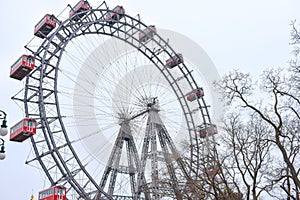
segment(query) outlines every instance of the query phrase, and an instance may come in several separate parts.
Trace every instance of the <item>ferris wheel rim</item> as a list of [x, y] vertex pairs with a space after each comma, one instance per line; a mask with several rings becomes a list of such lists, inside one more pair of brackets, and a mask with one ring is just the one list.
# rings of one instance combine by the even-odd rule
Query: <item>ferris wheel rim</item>
[[[44, 105], [43, 97], [40, 96], [40, 102], [39, 106], [40, 112], [40, 116], [43, 120], [47, 119], [47, 114]], [[48, 41], [44, 39], [43, 45], [46, 45], [46, 47], [41, 45], [40, 48], [41, 49], [45, 48], [46, 50], [51, 44], [52, 40], [61, 29], [63, 27], [61, 24], [60, 26], [51, 37]], [[63, 159], [59, 151], [55, 151], [55, 152], [59, 159], [54, 161], [62, 168], [62, 171], [64, 171], [63, 169], [68, 169], [68, 167], [67, 166], [63, 166], [62, 165], [57, 163], [62, 163]], [[56, 150], [55, 141], [53, 138], [48, 138], [48, 135], [47, 138], [47, 142], [49, 146], [49, 149], [54, 147]], [[90, 14], [92, 14], [98, 11], [102, 12], [106, 11], [107, 12], [112, 11], [107, 9], [106, 10], [100, 9], [92, 9], [86, 13], [87, 18]], [[139, 23], [139, 26], [143, 25], [143, 28], [144, 28], [148, 27], [140, 21], [128, 15], [125, 15], [124, 18], [129, 18], [130, 20], [134, 20]], [[43, 130], [46, 136], [49, 129], [48, 121], [42, 121], [45, 122], [46, 130], [44, 127]], [[40, 89], [41, 94], [43, 91], [42, 84], [44, 77], [41, 77], [45, 74], [41, 73], [40, 84]], [[64, 131], [65, 137], [66, 137], [66, 141], [69, 146], [69, 148], [73, 148], [70, 142], [67, 138], [67, 131]], [[28, 108], [27, 101], [25, 101], [25, 109], [26, 115], [30, 115]], [[73, 31], [72, 35], [76, 35], [68, 39], [68, 41], [72, 40], [73, 38], [81, 36], [81, 34], [77, 35]], [[157, 34], [156, 35], [159, 40], [164, 42], [164, 43], [168, 45], [166, 41]], [[72, 19], [68, 19], [62, 23], [64, 25], [72, 22]], [[55, 103], [58, 110], [59, 108], [59, 102], [56, 95], [56, 101]], [[35, 149], [36, 147], [37, 149], [34, 138], [31, 138], [32, 143]], [[84, 167], [79, 158], [76, 159], [77, 160], [78, 159], [78, 164], [81, 165], [82, 169], [84, 169]], [[38, 159], [41, 165], [44, 164], [42, 160], [38, 155]], [[45, 54], [43, 57], [42, 63], [46, 60], [45, 59], [47, 53], [45, 50]], [[174, 55], [176, 52], [172, 49], [170, 45], [169, 47]], [[44, 65], [42, 64], [39, 70], [43, 71], [44, 69], [43, 70]], [[75, 189], [76, 187], [80, 189], [80, 186], [76, 186], [76, 182], [74, 181], [74, 185]], [[62, 48], [63, 49], [67, 46], [68, 42], [66, 42]], [[25, 82], [29, 83], [30, 76], [29, 76]], [[192, 79], [195, 82], [193, 83], [197, 88], [197, 84], [196, 81]], [[60, 111], [58, 111], [58, 117], [61, 117]], [[62, 50], [59, 57], [61, 58], [63, 52]], [[27, 83], [26, 86], [25, 92], [27, 95]], [[138, 28], [139, 31], [143, 31], [143, 29], [142, 28]], [[76, 155], [75, 150], [73, 150], [74, 154], [75, 157]], [[56, 183], [54, 182], [56, 181], [52, 180], [52, 184]], [[57, 65], [56, 67], [60, 66], [59, 65], [59, 61]], [[47, 178], [51, 177], [50, 173]], [[134, 46], [134, 47], [138, 49], [138, 46]], [[183, 97], [186, 95], [182, 94], [181, 96]], [[62, 127], [63, 126], [63, 122], [61, 122]], [[55, 156], [54, 155], [54, 159], [57, 159]], [[94, 24], [91, 21], [90, 24]], [[84, 25], [80, 26], [84, 28]], [[142, 42], [138, 42], [143, 45]], [[54, 91], [55, 94], [58, 91]], [[187, 101], [185, 105], [188, 105]], [[152, 54], [155, 55], [154, 51]], [[81, 28], [78, 28], [78, 32], [79, 30]], [[184, 64], [182, 65], [186, 68]], [[176, 93], [174, 89], [172, 90]], [[104, 14], [102, 14], [103, 18]], [[197, 100], [198, 102], [201, 100]], [[88, 172], [85, 173], [88, 174]], [[93, 179], [92, 176], [91, 179]], [[122, 22], [117, 22], [120, 23]], [[117, 38], [120, 39], [122, 38]], [[67, 172], [70, 173], [72, 172]], [[71, 178], [73, 177], [68, 177]]]

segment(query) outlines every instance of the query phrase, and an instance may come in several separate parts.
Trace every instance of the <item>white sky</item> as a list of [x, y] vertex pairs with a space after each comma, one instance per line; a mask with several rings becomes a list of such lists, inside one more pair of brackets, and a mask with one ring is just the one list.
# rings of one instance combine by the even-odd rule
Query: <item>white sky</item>
[[[107, 2], [112, 9], [115, 5], [123, 5], [127, 14], [134, 16], [139, 13], [146, 24], [155, 24], [157, 27], [172, 30], [185, 35], [199, 44], [207, 53], [215, 64], [221, 75], [231, 69], [238, 68], [246, 72], [252, 72], [257, 75], [262, 70], [267, 67], [287, 66], [290, 56], [291, 48], [288, 44], [290, 35], [290, 21], [297, 18], [300, 25], [300, 0], [294, 0], [220, 0], [187, 0], [183, 1], [175, 0], [153, 0], [149, 1], [133, 0], [112, 0]], [[0, 109], [5, 110], [8, 116], [8, 127], [12, 125], [23, 117], [23, 113], [10, 98], [22, 88], [24, 83], [9, 78], [9, 69], [19, 56], [25, 52], [23, 46], [29, 42], [33, 35], [33, 26], [47, 13], [59, 14], [69, 2], [73, 6], [78, 0], [71, 1], [51, 0], [29, 0], [25, 1], [15, 0], [3, 1], [0, 14], [1, 24], [0, 41], [1, 47], [0, 56], [1, 60], [0, 85], [1, 96]], [[19, 143], [8, 142], [8, 136], [5, 137], [6, 154], [7, 158], [0, 162], [0, 199], [15, 200], [29, 199], [32, 191], [37, 198], [37, 193], [45, 187], [43, 177], [40, 171], [25, 164], [30, 148], [29, 142]], [[103, 1], [95, 0], [89, 0], [92, 5], [98, 5]]]

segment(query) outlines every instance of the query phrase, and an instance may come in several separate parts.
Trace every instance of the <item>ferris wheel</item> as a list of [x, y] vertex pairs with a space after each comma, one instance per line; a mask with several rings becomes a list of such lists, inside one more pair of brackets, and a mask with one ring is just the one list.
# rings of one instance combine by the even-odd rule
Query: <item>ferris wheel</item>
[[[209, 159], [215, 156], [215, 148], [214, 135], [218, 132], [210, 116], [211, 107], [205, 103], [206, 94], [205, 79], [179, 49], [172, 47], [172, 40], [167, 38], [172, 32], [158, 29], [153, 25], [145, 25], [138, 15], [134, 17], [127, 14], [122, 6], [116, 6], [111, 10], [105, 2], [94, 8], [86, 1], [81, 0], [74, 6], [69, 6], [58, 16], [47, 14], [35, 27], [34, 37], [25, 47], [31, 56], [23, 55], [20, 59], [20, 66], [16, 61], [10, 77], [20, 80], [26, 76], [24, 92], [17, 94], [12, 98], [23, 102], [26, 120], [34, 120], [34, 134], [29, 135], [32, 145], [33, 153], [26, 163], [37, 164], [44, 172], [51, 185], [62, 185], [67, 188], [68, 199], [156, 199], [169, 198], [184, 199], [183, 191], [189, 180], [197, 179], [197, 175], [214, 173], [216, 163]], [[22, 67], [30, 69], [21, 74], [14, 69]]]

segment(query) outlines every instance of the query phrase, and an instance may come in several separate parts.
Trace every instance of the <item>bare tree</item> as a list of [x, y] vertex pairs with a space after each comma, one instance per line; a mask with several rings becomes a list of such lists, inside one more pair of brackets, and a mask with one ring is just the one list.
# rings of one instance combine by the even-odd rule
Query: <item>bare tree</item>
[[266, 176], [269, 172], [272, 161], [272, 157], [270, 153], [272, 145], [269, 139], [270, 127], [263, 122], [259, 118], [255, 113], [245, 116], [236, 112], [229, 113], [225, 119], [223, 136], [221, 140], [222, 146], [221, 148], [225, 150], [225, 154], [227, 158], [223, 164], [223, 171], [227, 171], [227, 180], [231, 179], [238, 191], [243, 194], [244, 199], [250, 199], [257, 200], [263, 192], [269, 193], [270, 187], [266, 182], [267, 182]]
[[215, 84], [222, 95], [222, 99], [229, 105], [229, 114], [225, 117], [223, 130], [220, 134], [224, 135], [218, 141], [220, 145], [214, 159], [219, 169], [218, 172], [212, 175], [205, 172], [197, 177], [196, 181], [193, 180], [188, 188], [193, 188], [193, 192], [198, 194], [190, 196], [190, 199], [223, 199], [234, 200], [243, 199], [256, 200], [265, 198], [295, 200], [300, 200], [300, 182], [299, 178], [300, 168], [300, 76], [299, 54], [300, 55], [300, 33], [296, 27], [294, 22], [292, 22], [291, 43], [294, 47], [293, 52], [293, 57], [288, 68], [274, 68], [263, 71], [259, 79], [254, 82], [250, 74], [242, 72], [238, 70], [234, 70], [223, 76], [222, 81]]
[[[296, 199], [299, 198], [299, 190], [300, 186], [299, 175], [299, 166], [300, 160], [299, 153], [299, 126], [300, 100], [299, 91], [294, 81], [295, 77], [299, 79], [300, 73], [291, 66], [289, 70], [279, 69], [274, 69], [266, 70], [262, 73], [261, 80], [259, 85], [252, 83], [250, 75], [236, 70], [224, 76], [222, 81], [216, 85], [222, 93], [224, 98], [228, 100], [228, 104], [244, 109], [245, 112], [252, 112], [257, 118], [255, 126], [259, 122], [263, 122], [266, 126], [271, 128], [272, 132], [265, 140], [269, 145], [270, 141], [276, 149], [274, 151], [280, 152], [280, 156], [277, 156], [277, 160], [282, 161], [281, 165], [281, 173], [273, 176], [273, 184], [281, 184], [281, 188], [286, 192], [288, 198]], [[239, 151], [243, 158], [235, 160], [239, 166], [246, 158], [242, 156], [249, 156], [246, 151], [243, 153], [244, 149], [234, 149], [234, 151]], [[250, 150], [249, 154], [259, 156], [259, 149], [254, 149], [254, 151]], [[237, 169], [241, 174], [245, 173], [245, 169]], [[232, 144], [234, 148], [236, 144], [233, 140]], [[251, 166], [254, 174], [256, 169]], [[243, 180], [244, 184], [247, 185], [246, 180]], [[237, 141], [243, 139], [237, 137]], [[243, 163], [244, 166], [251, 163]], [[252, 194], [256, 193], [253, 189]], [[259, 143], [259, 145], [267, 145]], [[283, 162], [285, 166], [282, 166]]]

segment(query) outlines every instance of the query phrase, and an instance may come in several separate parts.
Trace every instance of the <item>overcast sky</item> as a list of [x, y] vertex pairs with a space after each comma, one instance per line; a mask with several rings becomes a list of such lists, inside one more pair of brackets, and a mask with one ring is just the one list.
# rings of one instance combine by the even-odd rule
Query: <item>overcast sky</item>
[[[241, 0], [212, 0], [208, 1], [200, 0], [187, 0], [183, 1], [173, 0], [153, 0], [149, 1], [133, 0], [111, 0], [106, 3], [112, 8], [116, 5], [123, 5], [127, 14], [133, 16], [140, 14], [143, 21], [147, 24], [154, 24], [160, 28], [172, 30], [185, 35], [200, 45], [207, 53], [215, 64], [220, 74], [226, 73], [231, 69], [240, 69], [245, 72], [249, 71], [256, 75], [265, 68], [272, 67], [286, 67], [290, 58], [291, 47], [289, 46], [290, 32], [290, 22], [296, 18], [300, 24], [300, 0], [253, 0], [249, 1]], [[19, 56], [25, 52], [24, 47], [33, 36], [33, 26], [47, 13], [59, 14], [69, 2], [72, 6], [78, 1], [46, 0], [29, 0], [25, 1], [11, 0], [3, 2], [0, 14], [1, 24], [0, 40], [1, 48], [1, 65], [0, 82], [1, 100], [0, 109], [5, 110], [8, 116], [8, 126], [12, 125], [23, 117], [23, 111], [10, 98], [24, 87], [24, 83], [9, 78], [9, 69]], [[19, 143], [8, 142], [8, 136], [6, 136], [6, 159], [0, 162], [0, 178], [1, 182], [0, 193], [0, 199], [15, 200], [29, 199], [32, 192], [36, 194], [45, 187], [43, 173], [33, 167], [24, 164], [31, 148], [29, 142]], [[98, 5], [103, 1], [95, 0], [89, 0], [94, 7]]]

